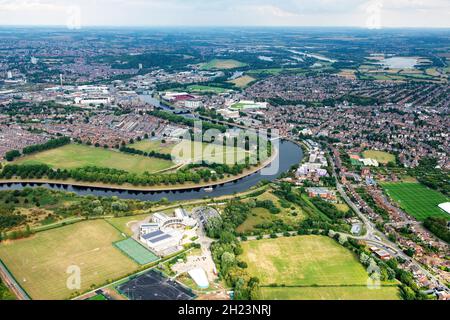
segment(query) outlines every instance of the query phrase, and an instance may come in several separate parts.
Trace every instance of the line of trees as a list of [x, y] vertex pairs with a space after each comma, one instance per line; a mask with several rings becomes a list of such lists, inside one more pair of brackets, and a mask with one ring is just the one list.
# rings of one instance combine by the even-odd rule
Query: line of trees
[[319, 210], [325, 214], [331, 219], [335, 220], [338, 219], [349, 218], [353, 216], [353, 214], [351, 210], [346, 211], [348, 212], [343, 212], [337, 209], [334, 205], [327, 202], [319, 198], [312, 198], [311, 201]]
[[[159, 110], [155, 110], [153, 111], [149, 111], [147, 112], [148, 114], [168, 121], [174, 123], [182, 124], [190, 127], [194, 127], [194, 124], [196, 120], [194, 119], [187, 118], [179, 115], [176, 115], [172, 113]], [[227, 130], [226, 126], [203, 121], [202, 124], [203, 131], [206, 131], [210, 129], [216, 129], [223, 133]]]
[[69, 144], [71, 141], [69, 137], [59, 137], [61, 138], [52, 139], [42, 144], [38, 144], [30, 146], [24, 148], [22, 152], [25, 155], [31, 154], [37, 152], [41, 152], [47, 150], [56, 148]]
[[448, 197], [450, 194], [450, 179], [447, 171], [439, 168], [437, 159], [428, 157], [425, 157], [420, 160], [419, 165], [415, 168], [411, 170], [411, 174], [417, 177], [417, 180], [428, 187], [443, 193]]
[[245, 169], [250, 169], [250, 165], [249, 165], [247, 160], [245, 164], [235, 164], [232, 166], [226, 164], [212, 163], [205, 161], [201, 161], [203, 162], [189, 164], [186, 168], [189, 169], [204, 168], [208, 168], [216, 172], [216, 174], [221, 175], [227, 174], [231, 175], [235, 175], [242, 174]]
[[441, 239], [447, 242], [448, 243], [450, 243], [450, 231], [447, 224], [449, 223], [446, 219], [438, 217], [428, 217], [424, 222], [424, 226], [434, 234]]
[[[47, 178], [51, 180], [62, 180], [73, 179], [77, 181], [92, 182], [121, 185], [127, 183], [138, 186], [172, 185], [190, 183], [195, 183], [217, 181], [224, 178], [223, 174], [215, 172], [207, 168], [200, 168], [196, 170], [183, 169], [173, 173], [152, 174], [147, 172], [140, 174], [131, 173], [121, 170], [91, 166], [73, 169], [54, 169], [44, 164], [7, 164], [0, 173], [0, 178], [9, 180], [14, 177], [18, 177], [22, 179], [40, 179]], [[238, 174], [242, 172], [241, 168], [238, 164], [230, 169], [231, 174]]]
[[259, 298], [259, 279], [251, 276], [246, 272], [247, 264], [236, 257], [244, 252], [236, 236], [235, 229], [245, 221], [250, 212], [250, 208], [247, 204], [237, 201], [232, 201], [226, 207], [221, 217], [211, 219], [206, 225], [207, 235], [218, 240], [211, 245], [212, 255], [219, 272], [219, 276], [230, 286], [234, 289], [234, 298], [237, 300], [255, 300]]
[[21, 154], [19, 150], [11, 150], [7, 152], [6, 151], [5, 158], [8, 161], [12, 161], [17, 158], [21, 156]]
[[341, 235], [330, 230], [329, 236], [354, 253], [358, 257], [361, 264], [366, 267], [372, 280], [387, 281], [391, 281], [396, 279], [401, 283], [399, 287], [400, 289], [400, 296], [405, 300], [423, 300], [427, 299], [427, 295], [423, 294], [418, 286], [415, 282], [411, 272], [401, 269], [398, 265], [406, 262], [401, 259], [391, 258], [390, 260], [384, 261], [369, 252], [364, 244], [359, 243], [358, 240], [349, 238], [344, 240]]
[[133, 148], [124, 146], [123, 146], [118, 150], [124, 153], [140, 155], [148, 157], [150, 157], [167, 160], [171, 161], [172, 159], [171, 155], [170, 154], [160, 153], [153, 150], [149, 152], [147, 152]]
[[[59, 137], [61, 138], [52, 139], [42, 144], [39, 144], [33, 145], [23, 148], [22, 153], [25, 155], [31, 154], [37, 152], [39, 152], [60, 147], [70, 143], [71, 141], [69, 137]], [[21, 156], [21, 152], [18, 150], [10, 150], [12, 151], [8, 151], [5, 155], [5, 159], [10, 162]]]

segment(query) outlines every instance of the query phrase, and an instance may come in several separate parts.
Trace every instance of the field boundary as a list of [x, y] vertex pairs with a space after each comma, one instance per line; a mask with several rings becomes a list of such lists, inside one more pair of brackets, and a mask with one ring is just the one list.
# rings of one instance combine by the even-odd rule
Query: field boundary
[[[313, 284], [311, 285], [260, 285], [260, 288], [331, 288], [352, 287], [367, 287], [367, 285], [363, 284], [340, 284], [332, 285], [334, 284], [326, 285], [328, 284], [322, 285], [317, 284]], [[382, 284], [381, 283], [380, 288], [387, 287], [397, 287], [400, 285], [398, 284], [393, 283], [391, 284]]]
[[[0, 273], [2, 273], [7, 277], [9, 281], [5, 281], [5, 285], [9, 284], [15, 288], [11, 288], [14, 294], [16, 295], [15, 291], [17, 290], [22, 296], [23, 296], [24, 300], [31, 300], [30, 296], [27, 292], [17, 281], [14, 275], [13, 274], [0, 258]], [[19, 298], [21, 297], [16, 297]]]
[[112, 287], [114, 288], [118, 285], [124, 282], [125, 282], [133, 277], [136, 277], [154, 268], [159, 264], [157, 263], [165, 262], [180, 255], [188, 252], [192, 250], [192, 248], [189, 248], [173, 254], [166, 257], [158, 261], [152, 263], [146, 266], [141, 267], [144, 269], [125, 276], [109, 283], [100, 286], [95, 289], [87, 291], [75, 297], [69, 299], [72, 300], [81, 300], [81, 298], [97, 291], [98, 290], [104, 289], [108, 287]]

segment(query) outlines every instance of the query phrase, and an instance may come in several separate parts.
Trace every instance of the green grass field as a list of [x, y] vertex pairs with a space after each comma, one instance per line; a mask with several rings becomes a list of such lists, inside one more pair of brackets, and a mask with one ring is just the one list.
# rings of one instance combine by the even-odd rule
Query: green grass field
[[254, 82], [256, 79], [250, 76], [246, 75], [242, 76], [233, 80], [228, 81], [229, 83], [233, 83], [236, 87], [243, 88], [247, 87], [250, 83]]
[[[322, 236], [299, 236], [243, 242], [242, 245], [244, 252], [241, 257], [243, 261], [248, 263], [248, 273], [259, 278], [263, 287], [275, 284], [279, 286], [283, 285], [295, 287], [291, 289], [279, 288], [262, 289], [262, 298], [275, 299], [296, 299], [301, 296], [305, 299], [312, 299], [329, 298], [324, 292], [313, 292], [313, 288], [324, 286], [332, 286], [336, 296], [341, 292], [346, 292], [345, 299], [357, 299], [363, 291], [368, 299], [377, 299], [377, 295], [370, 293], [375, 291], [364, 287], [367, 283], [368, 276], [364, 268], [353, 254], [330, 238]], [[349, 286], [360, 289], [347, 290]], [[395, 295], [384, 293], [392, 299]], [[377, 291], [384, 291], [384, 287]], [[388, 286], [389, 291], [394, 290]], [[279, 296], [276, 292], [281, 292]], [[333, 297], [332, 290], [330, 293]]]
[[175, 158], [185, 162], [190, 160], [197, 161], [201, 161], [201, 160], [232, 165], [236, 162], [243, 163], [247, 154], [248, 154], [243, 148], [223, 147], [220, 145], [197, 142], [193, 142], [186, 140], [176, 143], [169, 143], [163, 144], [159, 141], [151, 140], [142, 140], [129, 146], [143, 151], [148, 152], [153, 150], [161, 153], [172, 154]]
[[[103, 220], [91, 220], [39, 233], [27, 239], [4, 242], [0, 243], [0, 258], [9, 269], [19, 283], [33, 299], [66, 299], [76, 292], [86, 291], [93, 286], [99, 286], [110, 280], [116, 279], [139, 269], [137, 264], [114, 247], [112, 243], [123, 239], [120, 233], [113, 227]], [[69, 290], [66, 284], [69, 276], [66, 272], [69, 266], [78, 266], [81, 271], [81, 290]]]
[[127, 154], [116, 151], [99, 148], [90, 147], [85, 145], [72, 144], [61, 147], [30, 155], [19, 159], [14, 163], [23, 164], [46, 164], [54, 168], [67, 169], [71, 169], [89, 166], [93, 166], [111, 168], [128, 171], [132, 173], [157, 172], [175, 166], [172, 162], [166, 160], [135, 155]]
[[261, 299], [266, 300], [399, 300], [399, 295], [398, 288], [395, 286], [384, 286], [378, 289], [369, 290], [366, 286], [354, 287], [346, 287], [343, 286], [339, 287], [285, 287], [281, 288], [261, 287]]
[[247, 64], [241, 62], [236, 60], [230, 59], [214, 59], [206, 63], [201, 64], [201, 69], [204, 70], [225, 70], [238, 68], [246, 66]]
[[105, 220], [121, 232], [128, 236], [132, 236], [133, 232], [131, 228], [132, 224], [144, 220], [150, 216], [150, 214], [137, 214], [139, 215], [135, 215], [120, 217], [116, 217]]
[[374, 150], [366, 150], [368, 151], [364, 151], [363, 154], [364, 158], [369, 158], [377, 160], [379, 163], [384, 164], [391, 162], [395, 163], [395, 157], [394, 155], [387, 152], [380, 151]]
[[400, 205], [403, 210], [420, 221], [424, 220], [430, 216], [436, 216], [445, 218], [450, 220], [450, 215], [446, 213], [438, 207], [439, 204], [450, 201], [450, 199], [446, 197], [442, 194], [418, 183], [411, 183], [403, 182], [401, 183], [383, 183], [382, 186], [386, 193], [395, 201]]
[[128, 256], [140, 265], [145, 265], [157, 261], [159, 258], [154, 254], [142, 245], [133, 239], [129, 237], [128, 239], [122, 240], [114, 243], [114, 246], [120, 250], [126, 255]]
[[196, 85], [192, 85], [187, 87], [187, 91], [189, 92], [196, 93], [212, 93], [219, 94], [227, 92], [228, 90], [224, 88], [211, 86]]

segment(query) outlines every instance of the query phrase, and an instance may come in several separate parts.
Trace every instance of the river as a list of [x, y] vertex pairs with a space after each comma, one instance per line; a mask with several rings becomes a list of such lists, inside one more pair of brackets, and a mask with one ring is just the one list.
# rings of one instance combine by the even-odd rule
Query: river
[[250, 175], [236, 181], [217, 186], [210, 192], [206, 192], [203, 188], [199, 188], [181, 191], [140, 192], [114, 190], [99, 188], [91, 188], [71, 186], [65, 186], [54, 184], [37, 184], [9, 183], [0, 185], [0, 190], [13, 190], [22, 189], [27, 186], [30, 187], [40, 186], [56, 190], [74, 192], [80, 195], [113, 196], [126, 199], [134, 199], [152, 201], [157, 201], [163, 198], [167, 198], [170, 201], [201, 199], [205, 197], [216, 197], [243, 192], [256, 185], [261, 181], [265, 180], [272, 181], [279, 177], [280, 174], [289, 170], [294, 165], [298, 164], [303, 159], [303, 153], [301, 147], [290, 141], [283, 140], [279, 144], [279, 151], [277, 156], [279, 160], [279, 166], [276, 174], [267, 175], [263, 175], [259, 172]]

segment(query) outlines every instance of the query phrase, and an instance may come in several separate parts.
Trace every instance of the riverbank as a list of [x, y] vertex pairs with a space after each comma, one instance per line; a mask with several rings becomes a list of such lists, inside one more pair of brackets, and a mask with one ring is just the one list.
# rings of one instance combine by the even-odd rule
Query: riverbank
[[0, 185], [11, 184], [43, 184], [80, 187], [83, 188], [89, 188], [104, 189], [120, 191], [152, 192], [182, 191], [213, 187], [219, 186], [228, 183], [234, 182], [256, 173], [269, 166], [279, 155], [279, 150], [274, 148], [274, 151], [271, 157], [258, 166], [245, 171], [241, 174], [216, 181], [197, 183], [199, 184], [192, 183], [173, 185], [143, 186], [137, 186], [127, 183], [120, 185], [108, 184], [97, 182], [89, 182], [77, 181], [72, 179], [62, 180], [40, 179], [22, 179], [18, 178], [6, 179], [0, 179]]

